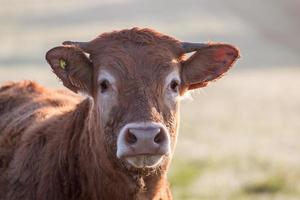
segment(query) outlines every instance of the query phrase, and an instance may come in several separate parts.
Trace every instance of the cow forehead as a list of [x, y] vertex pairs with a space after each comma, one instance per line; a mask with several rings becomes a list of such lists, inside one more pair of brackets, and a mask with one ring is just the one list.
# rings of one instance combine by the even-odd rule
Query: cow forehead
[[132, 47], [116, 46], [115, 48], [111, 47], [103, 50], [98, 54], [93, 56], [96, 64], [98, 68], [98, 74], [104, 71], [108, 72], [118, 80], [131, 79], [135, 79], [154, 80], [158, 81], [164, 79], [170, 72], [174, 71], [178, 71], [179, 63], [175, 55], [169, 50], [158, 45], [153, 45], [151, 46], [130, 46]]

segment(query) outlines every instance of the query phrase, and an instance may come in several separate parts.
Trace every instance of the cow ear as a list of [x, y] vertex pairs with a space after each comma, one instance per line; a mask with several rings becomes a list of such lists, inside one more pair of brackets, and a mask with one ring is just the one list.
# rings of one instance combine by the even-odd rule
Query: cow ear
[[50, 65], [53, 71], [62, 82], [64, 86], [65, 86], [71, 90], [76, 93], [80, 91], [86, 93], [91, 94], [92, 86], [92, 64], [90, 60], [84, 53], [80, 48], [73, 46], [58, 46], [60, 47], [55, 47], [50, 50], [46, 53], [46, 60]]
[[224, 73], [228, 71], [239, 56], [239, 50], [233, 46], [226, 44], [222, 44], [216, 43], [218, 44], [210, 44], [206, 47], [200, 49], [190, 57], [186, 60], [182, 62], [182, 72], [181, 77], [182, 75], [183, 84], [186, 85], [189, 90], [204, 87], [208, 84], [209, 81], [215, 80], [221, 77]]

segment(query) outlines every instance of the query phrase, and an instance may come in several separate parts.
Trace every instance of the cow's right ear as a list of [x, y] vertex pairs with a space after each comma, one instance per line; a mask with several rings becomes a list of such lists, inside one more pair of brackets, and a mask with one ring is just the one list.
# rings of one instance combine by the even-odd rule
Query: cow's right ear
[[50, 65], [53, 71], [62, 82], [64, 86], [65, 86], [71, 90], [76, 93], [80, 91], [86, 93], [91, 94], [92, 86], [92, 64], [90, 60], [84, 53], [80, 48], [74, 46], [70, 46], [61, 46], [53, 48], [46, 53], [46, 60]]
[[190, 90], [199, 88], [204, 87], [211, 81], [217, 80], [219, 78], [231, 68], [234, 63], [239, 57], [239, 50], [235, 47], [231, 45], [227, 44], [218, 43], [200, 44], [186, 43], [186, 49], [197, 51], [193, 55], [186, 60], [182, 62], [182, 70], [181, 74], [183, 82], [187, 87]]

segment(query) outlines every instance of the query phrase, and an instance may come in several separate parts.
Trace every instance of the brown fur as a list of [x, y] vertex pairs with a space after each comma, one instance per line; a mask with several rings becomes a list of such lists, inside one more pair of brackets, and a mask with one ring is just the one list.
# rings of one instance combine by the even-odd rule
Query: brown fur
[[[134, 199], [140, 196], [144, 196], [148, 193], [153, 195], [159, 188], [160, 184], [165, 184], [164, 181], [159, 180], [154, 189], [143, 188], [148, 179], [142, 180], [138, 175], [129, 177], [113, 169], [102, 154], [105, 150], [101, 146], [99, 139], [94, 138], [91, 141], [91, 133], [88, 129], [89, 112], [93, 105], [91, 101], [87, 99], [80, 102], [80, 98], [64, 92], [50, 91], [32, 82], [24, 82], [7, 84], [1, 87], [0, 95], [1, 103], [1, 122], [0, 149], [1, 171], [0, 194], [1, 199], [119, 199]], [[149, 187], [156, 180], [149, 180]], [[164, 191], [164, 195], [168, 195]], [[103, 173], [104, 168], [106, 173]]]
[[[135, 29], [105, 33], [88, 43], [85, 49], [73, 46], [62, 46], [54, 48], [47, 53], [46, 57], [54, 72], [62, 81], [64, 85], [73, 91], [87, 93], [90, 97], [85, 99], [76, 95], [66, 92], [49, 90], [29, 81], [5, 84], [0, 89], [0, 200], [32, 200], [36, 199], [63, 200], [69, 199], [74, 200], [125, 199], [172, 199], [166, 176], [171, 157], [165, 157], [161, 165], [153, 169], [136, 169], [116, 157], [116, 142], [119, 130], [127, 123], [139, 121], [151, 121], [163, 123], [170, 132], [172, 152], [175, 148], [178, 124], [178, 102], [168, 107], [164, 101], [164, 81], [166, 76], [176, 68], [181, 74], [180, 94], [192, 87], [203, 87], [209, 81], [217, 78], [227, 71], [238, 56], [237, 50], [233, 58], [227, 56], [234, 47], [219, 47], [202, 52], [201, 56], [196, 56], [186, 61], [183, 58], [184, 53], [179, 41], [149, 29]], [[101, 70], [108, 70], [116, 79], [116, 86], [119, 92], [117, 96], [117, 104], [112, 106], [107, 116], [102, 116], [98, 104], [101, 100], [101, 94], [97, 77]], [[62, 57], [67, 63], [66, 69], [60, 68], [59, 61]], [[201, 70], [194, 69], [199, 62], [204, 64]], [[212, 68], [210, 63], [217, 64], [218, 69]], [[90, 53], [89, 58], [83, 53]], [[186, 69], [190, 65], [191, 69]]]

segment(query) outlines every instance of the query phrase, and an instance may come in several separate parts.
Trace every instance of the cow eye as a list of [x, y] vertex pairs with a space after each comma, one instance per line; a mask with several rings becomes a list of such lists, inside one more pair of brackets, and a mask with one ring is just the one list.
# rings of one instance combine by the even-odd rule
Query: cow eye
[[175, 80], [172, 80], [171, 84], [170, 82], [170, 87], [173, 92], [178, 93], [179, 87], [179, 82]]
[[108, 80], [102, 80], [100, 83], [100, 87], [101, 93], [102, 93], [106, 92], [109, 88], [109, 84], [110, 84]]

